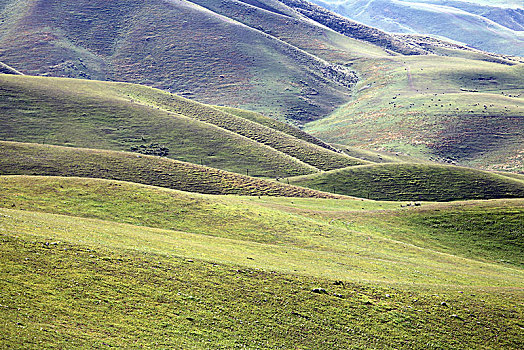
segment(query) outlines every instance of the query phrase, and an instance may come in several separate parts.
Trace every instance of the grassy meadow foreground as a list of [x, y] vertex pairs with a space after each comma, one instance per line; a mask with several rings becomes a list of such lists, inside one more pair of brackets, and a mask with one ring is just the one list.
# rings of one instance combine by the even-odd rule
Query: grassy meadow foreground
[[453, 348], [518, 349], [522, 344], [523, 293], [522, 246], [523, 199], [426, 204], [416, 207], [397, 202], [355, 200], [203, 195], [112, 180], [30, 176], [1, 176], [0, 214], [2, 295], [0, 312], [4, 321], [1, 341], [8, 347], [40, 348], [44, 347], [83, 346], [218, 348]]

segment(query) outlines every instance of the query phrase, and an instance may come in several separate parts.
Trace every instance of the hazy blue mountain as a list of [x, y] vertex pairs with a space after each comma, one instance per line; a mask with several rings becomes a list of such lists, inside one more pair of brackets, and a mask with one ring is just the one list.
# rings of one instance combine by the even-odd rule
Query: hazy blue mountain
[[311, 1], [354, 20], [391, 32], [427, 34], [443, 37], [457, 41], [478, 49], [504, 54], [524, 56], [524, 2], [519, 0], [495, 1], [472, 0], [466, 1], [454, 0], [313, 0]]

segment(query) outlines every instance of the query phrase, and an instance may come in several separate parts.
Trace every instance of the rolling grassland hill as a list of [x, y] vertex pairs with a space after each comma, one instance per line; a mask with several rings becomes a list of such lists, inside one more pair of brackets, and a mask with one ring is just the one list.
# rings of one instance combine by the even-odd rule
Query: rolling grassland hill
[[[311, 2], [304, 0], [279, 0], [300, 14], [316, 22], [348, 37], [373, 44], [384, 49], [390, 55], [422, 55], [435, 54], [443, 56], [451, 55], [456, 57], [457, 53], [449, 53], [442, 52], [442, 49], [453, 49], [466, 52], [469, 54], [475, 53], [478, 55], [477, 59], [482, 59], [504, 63], [512, 62], [522, 62], [522, 58], [518, 56], [492, 53], [486, 51], [475, 49], [459, 43], [426, 35], [416, 34], [398, 34], [385, 32], [374, 27], [368, 26], [335, 13], [323, 7], [316, 5]], [[270, 0], [260, 0], [263, 1], [272, 1]]]
[[[394, 53], [398, 56], [370, 55], [358, 54], [356, 50], [346, 49], [353, 59], [345, 62], [359, 74], [360, 81], [354, 89], [352, 102], [340, 108], [328, 117], [306, 125], [306, 130], [327, 141], [372, 149], [387, 149], [423, 159], [456, 162], [467, 166], [514, 171], [522, 171], [522, 111], [520, 107], [522, 86], [522, 58], [497, 55], [426, 37], [388, 34], [343, 18], [308, 2], [300, 0], [285, 0], [284, 3], [297, 12], [359, 42], [368, 42], [384, 48], [388, 54]], [[286, 38], [286, 32], [278, 26], [272, 26], [265, 31]], [[327, 58], [343, 63], [344, 56]], [[244, 14], [244, 22], [253, 23], [251, 17]], [[298, 39], [287, 39], [295, 45], [300, 46]], [[410, 95], [409, 101], [398, 100], [405, 95]], [[264, 5], [275, 3], [268, 0], [263, 0]], [[435, 94], [440, 95], [435, 101], [430, 101]], [[432, 105], [426, 102], [445, 102]], [[415, 108], [418, 101], [421, 108]]]
[[[414, 163], [418, 164], [420, 163], [435, 164], [435, 160], [427, 160], [420, 158], [414, 157], [396, 152], [379, 151], [375, 151], [339, 144], [331, 144], [336, 148], [343, 151], [347, 155], [374, 163]], [[516, 175], [515, 173], [511, 173], [503, 172], [505, 174], [509, 174]]]
[[[399, 203], [351, 200], [218, 196], [196, 194], [111, 180], [23, 176], [0, 176], [0, 226], [1, 319], [0, 342], [7, 347], [25, 349], [91, 346], [213, 348], [257, 347], [266, 349], [298, 347], [325, 349], [392, 348], [517, 349], [521, 347], [520, 324], [522, 317], [522, 236], [518, 234], [524, 208], [521, 200], [474, 201], [450, 204], [423, 204], [420, 208], [400, 207]], [[466, 227], [458, 235], [456, 227]], [[393, 230], [386, 225], [396, 223]]]
[[472, 169], [446, 165], [402, 163], [384, 163], [350, 167], [316, 174], [289, 178], [290, 183], [329, 192], [377, 200], [445, 201], [473, 199], [513, 198], [524, 198], [524, 180], [499, 174]]
[[[155, 152], [154, 147], [161, 145], [167, 149], [167, 156], [171, 158], [252, 175], [270, 177], [281, 177], [304, 174], [362, 164], [366, 162], [322, 146], [321, 142], [312, 143], [287, 133], [241, 117], [158, 90], [137, 85], [72, 79], [1, 75], [0, 93], [3, 97], [0, 101], [0, 118], [4, 127], [0, 130], [0, 137], [4, 140], [126, 151], [134, 150], [142, 153]], [[305, 138], [303, 133], [288, 126], [284, 131], [292, 132]]]
[[235, 194], [239, 195], [326, 198], [335, 198], [339, 196], [310, 189], [287, 185], [283, 182], [273, 182], [190, 163], [182, 162], [162, 157], [132, 153], [46, 145], [41, 144], [0, 141], [0, 175], [31, 175], [64, 176], [110, 179], [127, 181], [198, 193], [217, 194]]
[[[133, 82], [147, 85], [184, 95], [201, 102], [239, 107], [260, 112], [276, 118], [294, 120], [302, 123], [320, 118], [347, 101], [358, 78], [349, 63], [362, 58], [384, 57], [401, 54], [414, 55], [433, 53], [440, 47], [455, 47], [463, 51], [468, 49], [458, 45], [420, 38], [393, 35], [353, 22], [341, 23], [330, 11], [310, 9], [311, 4], [294, 0], [281, 2], [276, 0], [242, 1], [228, 0], [219, 2], [207, 0], [176, 1], [154, 0], [83, 1], [1, 0], [0, 5], [0, 60], [26, 74]], [[478, 54], [482, 57], [494, 60], [502, 58]]]
[[235, 108], [220, 106], [216, 106], [214, 107], [227, 113], [235, 115], [255, 122], [285, 133], [308, 142], [315, 144], [330, 150], [337, 151], [337, 149], [325, 142], [305, 132], [299, 128], [293, 126], [288, 123], [276, 120], [272, 118], [263, 115], [259, 113]]
[[[423, 159], [456, 162], [467, 166], [514, 171], [522, 171], [522, 111], [519, 107], [522, 87], [522, 58], [498, 55], [427, 37], [388, 34], [341, 17], [308, 2], [300, 0], [281, 1], [298, 13], [352, 39], [351, 46], [346, 46], [345, 55], [323, 57], [349, 66], [359, 74], [359, 82], [353, 91], [352, 102], [343, 106], [326, 118], [306, 125], [306, 130], [327, 141], [370, 149], [387, 149]], [[268, 19], [279, 17], [272, 11], [267, 11], [266, 21], [261, 24], [256, 9], [241, 11], [225, 5], [217, 6], [205, 5], [217, 11], [224, 7], [224, 13], [232, 10], [245, 23], [258, 26], [265, 31], [313, 53], [313, 45], [307, 46], [300, 42], [301, 35], [291, 36], [278, 21]], [[375, 44], [385, 49], [386, 55], [375, 52], [371, 55], [358, 42]], [[255, 2], [259, 7], [273, 5], [276, 1], [263, 0]], [[398, 100], [405, 95], [410, 95], [409, 101]], [[445, 102], [433, 105], [426, 102]], [[439, 97], [431, 101], [436, 93]], [[421, 108], [415, 108], [418, 101]]]
[[[326, 142], [343, 144], [373, 150], [389, 150], [422, 159], [457, 162], [462, 165], [498, 170], [522, 171], [522, 59], [475, 50], [461, 45], [423, 36], [390, 34], [355, 22], [308, 2], [300, 0], [215, 1], [203, 0], [182, 1], [132, 0], [75, 2], [26, 0], [2, 0], [0, 4], [0, 60], [24, 73], [90, 79], [129, 81], [161, 88], [198, 101], [253, 110], [277, 119], [292, 121]], [[198, 163], [197, 156], [186, 160]], [[236, 168], [225, 169], [244, 172]]]
[[[198, 193], [217, 194], [232, 194], [258, 196], [275, 196], [317, 198], [332, 198], [341, 197], [335, 194], [380, 200], [445, 201], [473, 199], [512, 198], [524, 197], [524, 184], [523, 179], [510, 173], [495, 173], [451, 166], [405, 162], [373, 163], [303, 176], [277, 179], [279, 181], [269, 181], [166, 158], [132, 153], [3, 141], [0, 141], [0, 175], [34, 175], [83, 177], [121, 180]], [[290, 183], [304, 187], [289, 186]]]
[[[338, 194], [385, 200], [448, 200], [523, 197], [521, 180], [470, 169], [436, 165], [431, 163], [421, 164], [409, 157], [357, 152], [352, 156], [334, 151], [332, 147], [298, 129], [251, 112], [227, 108], [218, 108], [193, 102], [162, 91], [135, 85], [73, 79], [2, 75], [2, 97], [0, 117], [4, 126], [0, 133], [4, 140], [33, 143], [2, 142], [2, 174], [54, 175], [96, 177], [130, 181], [196, 192], [226, 194], [305, 196], [329, 196], [313, 191], [288, 187], [284, 184], [290, 183]], [[172, 159], [204, 164], [217, 168], [255, 176], [282, 178], [274, 184], [197, 165], [142, 156], [138, 154], [107, 152], [105, 149], [155, 155], [160, 151]], [[87, 150], [86, 147], [97, 148], [102, 151]], [[306, 175], [305, 177], [289, 178], [294, 175]], [[49, 144], [69, 147], [50, 147]]]
[[491, 62], [473, 61], [469, 58], [426, 56], [412, 56], [360, 62], [359, 70], [364, 73], [359, 83], [353, 100], [322, 120], [308, 124], [305, 130], [324, 140], [369, 149], [388, 150], [423, 159], [454, 162], [464, 165], [488, 169], [520, 172], [524, 171], [524, 86], [522, 78], [524, 71], [524, 64], [507, 65]]
[[[279, 349], [524, 349], [524, 177], [521, 173], [524, 161], [523, 66], [520, 58], [489, 53], [425, 36], [391, 34], [347, 19], [303, 0], [78, 0], [0, 0], [0, 62], [0, 104], [0, 349], [84, 348]], [[452, 165], [441, 162], [465, 164], [491, 171]]]
[[[200, 6], [198, 2], [154, 0], [81, 1], [1, 0], [0, 5], [0, 59], [26, 74], [133, 82], [181, 94], [206, 103], [232, 105], [262, 111], [277, 117], [301, 120], [312, 120], [324, 115], [348, 99], [351, 85], [356, 82], [356, 76], [350, 69], [330, 63], [263, 32]], [[333, 35], [333, 39], [325, 36], [318, 44], [328, 51], [342, 50], [344, 37]]]
[[[392, 54], [424, 54], [428, 52], [425, 48], [416, 43], [399, 40], [394, 36], [379, 30], [352, 22], [352, 26], [350, 30], [343, 32], [323, 19], [331, 19], [335, 14], [316, 6], [314, 10], [324, 11], [321, 16], [316, 16], [317, 12], [313, 11], [308, 7], [314, 5], [308, 2], [269, 0], [247, 1], [232, 1], [218, 2], [210, 0], [193, 0], [211, 10], [239, 21], [309, 53], [332, 62], [340, 62], [344, 63], [358, 58], [388, 56]], [[337, 16], [337, 20], [342, 18]]]

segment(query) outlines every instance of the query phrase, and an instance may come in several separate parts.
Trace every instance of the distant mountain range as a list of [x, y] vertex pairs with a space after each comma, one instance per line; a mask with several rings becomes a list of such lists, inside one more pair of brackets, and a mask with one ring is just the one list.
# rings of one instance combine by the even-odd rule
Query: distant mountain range
[[180, 1], [150, 0], [116, 0], [112, 1], [90, 0], [67, 1], [63, 0], [0, 0], [0, 61], [25, 74], [132, 82], [159, 88], [206, 103], [228, 105], [257, 111], [273, 117], [297, 121], [302, 124], [325, 116], [350, 98], [351, 88], [357, 80], [354, 70], [344, 64], [358, 57], [383, 56], [394, 54], [427, 54], [434, 43], [422, 42], [417, 38], [391, 35], [377, 29], [344, 20], [308, 2], [292, 0], [228, 0], [224, 1], [204, 0]]
[[391, 32], [415, 34], [429, 34], [454, 40], [478, 49], [510, 55], [524, 56], [524, 2], [515, 0], [499, 1], [469, 0], [465, 1], [459, 0], [311, 0], [315, 3], [356, 21]]
[[[522, 78], [523, 58], [487, 52], [426, 35], [394, 34], [351, 20], [305, 0], [76, 0], [0, 0], [0, 72], [30, 75], [135, 83], [157, 88], [206, 104], [241, 108], [296, 125], [328, 142], [374, 150], [388, 150], [411, 156], [491, 169], [519, 171], [524, 170], [524, 97]], [[208, 151], [189, 151], [180, 160], [198, 162]], [[210, 136], [188, 133], [200, 149]], [[519, 9], [513, 7], [514, 22], [506, 16], [506, 25], [517, 28]], [[221, 168], [244, 172], [245, 165], [231, 164]], [[168, 140], [177, 143], [177, 149], [188, 146], [179, 140]], [[410, 8], [437, 6], [426, 2]], [[501, 45], [518, 48], [517, 44], [500, 41]], [[368, 15], [376, 2], [368, 1]], [[479, 31], [471, 36], [481, 38], [483, 33]], [[441, 27], [452, 27], [441, 20]], [[241, 154], [245, 148], [239, 147], [236, 153]], [[273, 166], [264, 171], [271, 175]]]
[[131, 82], [156, 87], [204, 102], [233, 105], [263, 112], [269, 115], [307, 121], [323, 116], [348, 99], [350, 92], [349, 88], [356, 80], [353, 70], [329, 63], [323, 58], [305, 51], [302, 45], [268, 34], [276, 26], [283, 27], [287, 21], [292, 33], [311, 33], [308, 37], [301, 34], [293, 41], [319, 46], [326, 52], [340, 51], [345, 40], [342, 35], [326, 38], [326, 29], [312, 23], [307, 23], [279, 2], [274, 2], [275, 9], [271, 11], [230, 0], [223, 2], [200, 0], [195, 1], [135, 0], [82, 0], [76, 1], [0, 0], [0, 61], [26, 74]]

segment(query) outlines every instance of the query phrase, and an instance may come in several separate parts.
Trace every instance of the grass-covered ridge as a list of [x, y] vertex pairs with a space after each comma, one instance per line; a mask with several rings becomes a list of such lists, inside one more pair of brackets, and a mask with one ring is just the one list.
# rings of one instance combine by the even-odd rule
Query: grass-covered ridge
[[[0, 59], [25, 73], [85, 79], [0, 75], [0, 349], [90, 348], [215, 349], [447, 349], [524, 349], [524, 176], [441, 165], [435, 161], [518, 171], [522, 159], [522, 64], [435, 40], [439, 48], [422, 38], [389, 35], [318, 12], [309, 13], [303, 0], [112, 0], [0, 0]], [[354, 99], [321, 122], [309, 125], [323, 140], [303, 132], [301, 127], [348, 101]], [[367, 42], [351, 39], [334, 32], [341, 26]], [[332, 194], [349, 192], [360, 197], [395, 199], [383, 201]], [[323, 14], [328, 28], [313, 21]], [[432, 53], [422, 58], [397, 53]], [[327, 192], [293, 185], [300, 184], [321, 187]], [[293, 118], [296, 128], [281, 122]], [[284, 3], [302, 5], [293, 10]]]
[[447, 1], [431, 0], [400, 2], [389, 0], [376, 0], [372, 3], [360, 0], [348, 2], [343, 2], [335, 0], [313, 0], [318, 4], [361, 23], [395, 33], [416, 33], [424, 35], [437, 35], [441, 38], [445, 37], [478, 49], [507, 55], [524, 56], [524, 51], [522, 47], [524, 40], [522, 18], [522, 4], [512, 0], [498, 1]]
[[276, 128], [277, 123], [266, 126], [267, 122], [260, 123], [249, 118], [244, 117], [229, 113], [171, 94], [157, 90], [145, 89], [135, 85], [121, 85], [116, 91], [122, 96], [126, 96], [137, 102], [153, 106], [160, 109], [190, 117], [203, 122], [211, 124], [258, 142], [295, 158], [320, 170], [331, 170], [364, 163], [357, 159], [349, 157], [344, 154], [336, 152], [332, 149], [323, 145], [318, 145], [315, 138], [305, 141], [302, 133], [299, 138], [287, 132]]
[[449, 242], [454, 240], [456, 235], [460, 235], [464, 241], [462, 245], [456, 247], [462, 254], [473, 258], [481, 256], [490, 260], [504, 262], [524, 267], [524, 238], [522, 234], [524, 230], [524, 206], [499, 206], [487, 207], [467, 205], [459, 208], [455, 207], [437, 212], [430, 210], [422, 210], [402, 218], [419, 230], [426, 231], [430, 240]]
[[425, 248], [473, 259], [513, 265], [521, 268], [524, 261], [523, 250], [524, 241], [522, 234], [524, 218], [524, 199], [504, 200], [466, 201], [426, 204], [419, 207], [405, 206], [399, 211], [345, 211], [335, 210], [328, 212], [315, 212], [315, 218], [319, 215], [334, 218], [342, 225], [357, 231], [382, 235], [386, 237]]
[[238, 172], [250, 170], [253, 175], [283, 176], [287, 173], [299, 171], [309, 173], [316, 169], [329, 170], [364, 163], [356, 159], [256, 122], [158, 90], [130, 84], [95, 82], [82, 80], [9, 76], [0, 76], [2, 87], [0, 94], [4, 97], [0, 117], [6, 127], [0, 135], [4, 139], [15, 141], [27, 141], [105, 149], [126, 150], [143, 144], [162, 143], [170, 149], [169, 157], [208, 165]]
[[303, 140], [317, 145], [332, 150], [336, 150], [334, 147], [307, 133], [298, 128], [293, 126], [288, 123], [284, 122], [268, 117], [256, 112], [239, 109], [238, 108], [219, 106], [214, 107], [228, 113], [253, 121], [257, 123], [282, 132]]
[[[287, 5], [297, 6], [298, 13], [280, 1], [267, 0], [250, 2], [198, 0], [180, 2], [124, 0], [93, 4], [87, 0], [76, 1], [54, 0], [43, 3], [35, 0], [4, 2], [0, 18], [0, 60], [28, 74], [126, 81], [157, 87], [206, 103], [251, 109], [281, 120], [290, 119], [302, 124], [323, 117], [350, 100], [327, 118], [308, 127], [324, 141], [342, 143], [371, 149], [386, 148], [425, 157], [451, 158], [465, 165], [519, 171], [522, 167], [522, 114], [513, 102], [521, 105], [521, 67], [516, 60], [510, 61], [441, 41], [391, 35], [354, 23], [348, 25], [346, 35], [361, 33], [358, 41], [335, 32], [341, 19], [321, 10], [334, 25], [333, 30], [313, 21], [317, 16], [308, 16], [310, 5], [301, 1], [286, 1]], [[435, 54], [419, 56], [392, 55], [391, 38], [404, 49], [396, 52]], [[331, 160], [322, 163], [318, 157], [311, 156], [316, 167], [340, 167]], [[287, 145], [280, 144], [278, 150], [287, 149]], [[357, 86], [355, 72], [360, 80]]]
[[[168, 157], [241, 173], [250, 170], [250, 175], [273, 177], [316, 172], [316, 168], [273, 148], [241, 135], [209, 123], [198, 120], [194, 116], [187, 116], [150, 106], [131, 99], [125, 92], [138, 91], [143, 96], [159, 94], [165, 95], [159, 91], [136, 85], [69, 79], [0, 75], [0, 108], [0, 121], [4, 127], [0, 131], [0, 139], [7, 140], [127, 151], [133, 148], [154, 143], [161, 144], [169, 149]], [[188, 111], [193, 107], [201, 113], [220, 113], [213, 108], [180, 99]], [[304, 144], [326, 152], [336, 153], [300, 140]], [[289, 142], [296, 140], [289, 135]]]
[[469, 199], [516, 198], [524, 198], [524, 181], [494, 173], [461, 167], [429, 164], [388, 163], [352, 167], [316, 174], [291, 178], [290, 183], [297, 185], [335, 193], [379, 200], [445, 201]]
[[127, 181], [198, 193], [278, 196], [295, 197], [307, 197], [330, 198], [331, 194], [309, 189], [288, 185], [283, 182], [273, 182], [212, 168], [165, 158], [134, 153], [67, 147], [4, 141], [0, 141], [0, 175], [27, 175], [72, 176], [110, 179]]
[[174, 230], [225, 238], [275, 244], [282, 243], [304, 247], [313, 244], [308, 237], [320, 231], [335, 232], [337, 228], [331, 228], [323, 222], [317, 222], [308, 218], [280, 212], [274, 209], [257, 206], [234, 198], [218, 196], [209, 196], [123, 182], [96, 179], [20, 176], [0, 177], [0, 185], [2, 192], [1, 207], [22, 209], [84, 217], [154, 228]]
[[429, 163], [435, 164], [435, 160], [426, 160], [422, 158], [418, 158], [414, 157], [401, 153], [397, 152], [377, 151], [371, 150], [355, 147], [339, 144], [332, 144], [332, 146], [342, 151], [347, 155], [368, 162], [368, 164], [375, 163]]
[[[75, 1], [57, 0], [42, 2], [38, 0], [26, 0], [12, 3], [0, 10], [0, 60], [28, 74], [132, 82], [184, 94], [203, 103], [224, 104], [253, 109], [291, 118], [313, 120], [326, 114], [336, 106], [346, 101], [350, 91], [347, 86], [338, 82], [330, 64], [259, 30], [239, 23], [234, 13], [229, 13], [230, 18], [197, 6], [196, 1], [132, 0], [98, 1], [84, 0]], [[340, 51], [343, 46], [337, 42], [345, 39], [341, 36], [333, 39], [317, 26], [310, 23], [308, 27], [318, 31], [315, 46], [330, 52]], [[355, 77], [346, 68], [349, 85]], [[316, 86], [314, 95], [309, 86]], [[237, 1], [225, 0], [226, 5]], [[296, 19], [299, 24], [305, 20]]]

